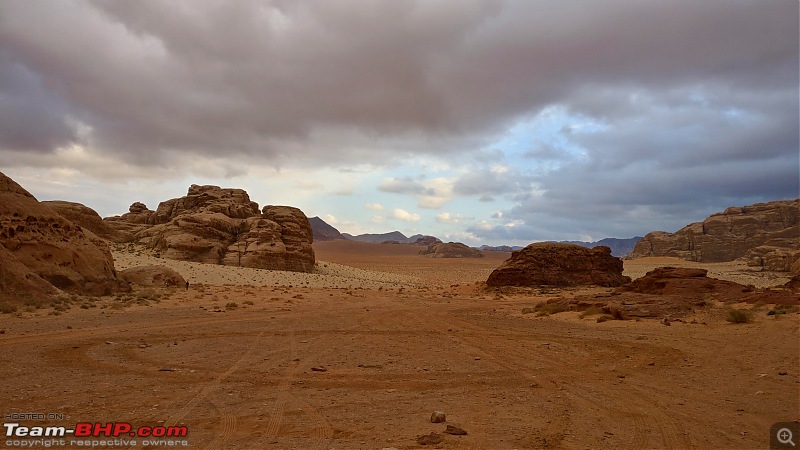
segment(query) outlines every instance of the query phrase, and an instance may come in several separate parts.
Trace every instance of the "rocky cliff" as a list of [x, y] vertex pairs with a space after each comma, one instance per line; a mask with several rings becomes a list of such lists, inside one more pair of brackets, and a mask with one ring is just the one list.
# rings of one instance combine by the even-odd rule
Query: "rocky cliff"
[[714, 214], [703, 221], [690, 224], [674, 233], [658, 231], [649, 233], [637, 243], [629, 258], [649, 256], [670, 256], [698, 262], [721, 262], [744, 258], [752, 265], [760, 266], [770, 270], [790, 270], [795, 261], [800, 257], [800, 199], [762, 203], [741, 207], [731, 207], [722, 212]]
[[159, 251], [161, 256], [173, 259], [276, 270], [312, 272], [315, 260], [312, 245], [313, 240], [311, 227], [304, 213], [296, 208], [285, 206], [266, 206], [260, 212], [256, 202], [251, 201], [246, 191], [239, 189], [226, 189], [215, 186], [191, 185], [186, 196], [162, 202], [154, 212], [141, 203], [134, 203], [126, 215], [104, 219], [108, 225], [116, 229], [134, 233], [134, 240]]
[[73, 223], [48, 206], [40, 202], [17, 183], [0, 172], [0, 262], [0, 296], [4, 300], [34, 300], [44, 295], [51, 295], [59, 290], [75, 294], [102, 295], [129, 289], [117, 276], [109, 249], [104, 241], [89, 231]]

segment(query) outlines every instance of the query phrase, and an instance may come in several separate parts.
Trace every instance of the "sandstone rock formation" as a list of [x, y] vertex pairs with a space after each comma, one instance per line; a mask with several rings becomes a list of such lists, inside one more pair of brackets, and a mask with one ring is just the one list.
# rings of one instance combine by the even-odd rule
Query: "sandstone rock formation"
[[[70, 293], [93, 295], [103, 295], [126, 289], [127, 285], [118, 279], [110, 252], [104, 241], [89, 231], [72, 223], [52, 209], [36, 200], [33, 196], [11, 179], [0, 172], [0, 245], [4, 250], [1, 256], [5, 273], [17, 279], [21, 276], [37, 287], [30, 288], [40, 293], [44, 291], [52, 294], [53, 290], [42, 284], [36, 277], [43, 279], [51, 286]], [[18, 292], [8, 295], [20, 300], [22, 294]], [[23, 272], [20, 265], [24, 266], [30, 274]], [[29, 289], [23, 287], [21, 293]]]
[[790, 291], [791, 287], [788, 282], [784, 289], [758, 289], [729, 281], [709, 278], [705, 269], [697, 269], [662, 267], [649, 272], [645, 276], [619, 287], [612, 294], [588, 295], [580, 295], [568, 298], [558, 297], [539, 304], [532, 308], [533, 312], [585, 311], [590, 308], [601, 311], [614, 319], [652, 318], [678, 319], [687, 315], [697, 309], [712, 306], [714, 302], [739, 302], [784, 305], [795, 305], [800, 304], [797, 294]]
[[168, 287], [171, 286], [181, 287], [185, 286], [186, 280], [176, 271], [167, 267], [159, 265], [150, 265], [146, 266], [139, 266], [129, 268], [120, 272], [119, 277], [123, 280], [129, 283], [141, 286]]
[[[730, 261], [740, 258], [748, 258], [751, 264], [774, 270], [789, 270], [800, 254], [796, 251], [800, 242], [800, 199], [786, 200], [763, 203], [742, 207], [731, 207], [722, 212], [714, 214], [702, 222], [692, 223], [674, 233], [668, 233], [660, 231], [649, 233], [637, 243], [629, 258], [649, 256], [670, 256], [698, 262], [719, 262]], [[776, 251], [775, 255], [767, 256]]]
[[154, 212], [149, 210], [141, 203], [132, 205], [128, 214], [107, 220], [109, 225], [118, 229], [130, 229], [131, 224], [140, 228], [135, 235], [136, 241], [159, 251], [162, 257], [173, 259], [276, 270], [312, 272], [315, 260], [312, 245], [313, 240], [311, 227], [307, 218], [299, 209], [286, 206], [265, 206], [261, 212], [245, 191], [240, 189], [225, 189], [215, 186], [191, 185], [186, 196], [162, 202]]
[[480, 251], [469, 247], [462, 243], [450, 242], [448, 243], [436, 242], [427, 246], [427, 248], [419, 251], [419, 254], [428, 256], [434, 258], [480, 258], [484, 256]]
[[622, 276], [623, 266], [621, 259], [611, 256], [610, 248], [601, 246], [590, 249], [572, 244], [543, 242], [531, 244], [521, 250], [512, 252], [512, 256], [491, 273], [487, 281], [488, 286], [539, 286], [543, 285], [560, 286], [592, 285], [607, 286], [618, 286], [630, 281], [630, 277]]
[[90, 231], [99, 237], [115, 242], [128, 242], [134, 238], [130, 233], [125, 233], [117, 230], [108, 225], [100, 216], [96, 211], [82, 204], [73, 202], [63, 201], [42, 201], [41, 203], [51, 208], [74, 224]]

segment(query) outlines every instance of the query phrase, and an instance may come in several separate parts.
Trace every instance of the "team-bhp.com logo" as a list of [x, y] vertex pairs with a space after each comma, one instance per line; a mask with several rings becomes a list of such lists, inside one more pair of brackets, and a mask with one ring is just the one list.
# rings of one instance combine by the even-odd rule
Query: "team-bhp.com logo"
[[[2, 424], [5, 429], [6, 447], [43, 447], [88, 446], [94, 447], [103, 446], [128, 446], [140, 444], [147, 446], [188, 446], [188, 441], [180, 439], [188, 436], [188, 428], [184, 426], [140, 426], [134, 427], [130, 422], [112, 422], [106, 423], [94, 422], [77, 422], [73, 428], [62, 426], [24, 426], [17, 422], [6, 422]], [[142, 440], [137, 443], [137, 438]]]
[[70, 435], [77, 437], [121, 437], [125, 436], [136, 437], [186, 437], [189, 429], [185, 426], [159, 426], [151, 427], [147, 426], [133, 427], [130, 423], [124, 422], [97, 423], [85, 422], [78, 422], [72, 430], [62, 426], [22, 426], [18, 423], [3, 423], [6, 430], [6, 437], [63, 437]]

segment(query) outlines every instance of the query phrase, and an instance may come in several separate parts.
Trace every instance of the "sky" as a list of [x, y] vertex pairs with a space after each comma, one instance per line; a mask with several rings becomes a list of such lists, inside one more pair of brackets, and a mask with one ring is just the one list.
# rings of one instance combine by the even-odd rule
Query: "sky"
[[356, 1], [226, 0], [3, 0], [0, 4], [0, 169], [41, 200], [57, 199], [80, 202], [107, 216], [125, 213], [132, 202], [141, 201], [154, 210], [159, 202], [184, 195], [192, 183], [244, 188], [259, 205], [293, 205], [349, 234], [401, 231], [407, 235], [420, 233], [474, 245], [523, 245], [540, 240], [598, 240], [605, 237], [627, 238], [656, 230], [673, 231], [728, 207], [800, 197], [800, 112], [799, 3], [795, 0], [595, 0]]

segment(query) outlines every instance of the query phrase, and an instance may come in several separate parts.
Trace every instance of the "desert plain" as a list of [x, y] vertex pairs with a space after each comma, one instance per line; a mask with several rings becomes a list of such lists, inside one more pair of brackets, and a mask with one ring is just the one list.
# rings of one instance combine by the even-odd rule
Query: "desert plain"
[[[800, 419], [800, 314], [767, 315], [771, 305], [736, 304], [714, 301], [668, 326], [656, 319], [598, 321], [598, 315], [569, 312], [533, 314], [531, 308], [553, 297], [609, 292], [612, 288], [487, 288], [483, 281], [510, 254], [489, 251], [480, 259], [437, 259], [421, 257], [414, 246], [330, 241], [314, 243], [317, 260], [315, 274], [280, 272], [160, 259], [138, 245], [114, 245], [113, 252], [116, 269], [155, 263], [174, 268], [190, 281], [189, 288], [135, 288], [134, 292], [107, 297], [66, 299], [53, 308], [27, 309], [0, 317], [0, 410], [4, 413], [63, 413], [64, 421], [45, 421], [41, 424], [71, 425], [78, 421], [187, 426], [189, 448], [226, 449], [516, 449], [539, 448], [588, 449], [743, 449], [768, 448], [771, 424]], [[656, 266], [706, 267], [709, 276], [763, 288], [786, 283], [787, 273], [765, 272], [737, 263], [700, 264], [671, 258], [642, 258], [624, 261], [624, 274], [636, 279]], [[742, 325], [725, 320], [731, 309], [747, 310], [753, 320]], [[467, 435], [444, 434], [447, 424], [463, 428]], [[446, 423], [431, 423], [433, 411], [445, 412]], [[440, 441], [421, 444], [420, 436], [440, 434]]]

